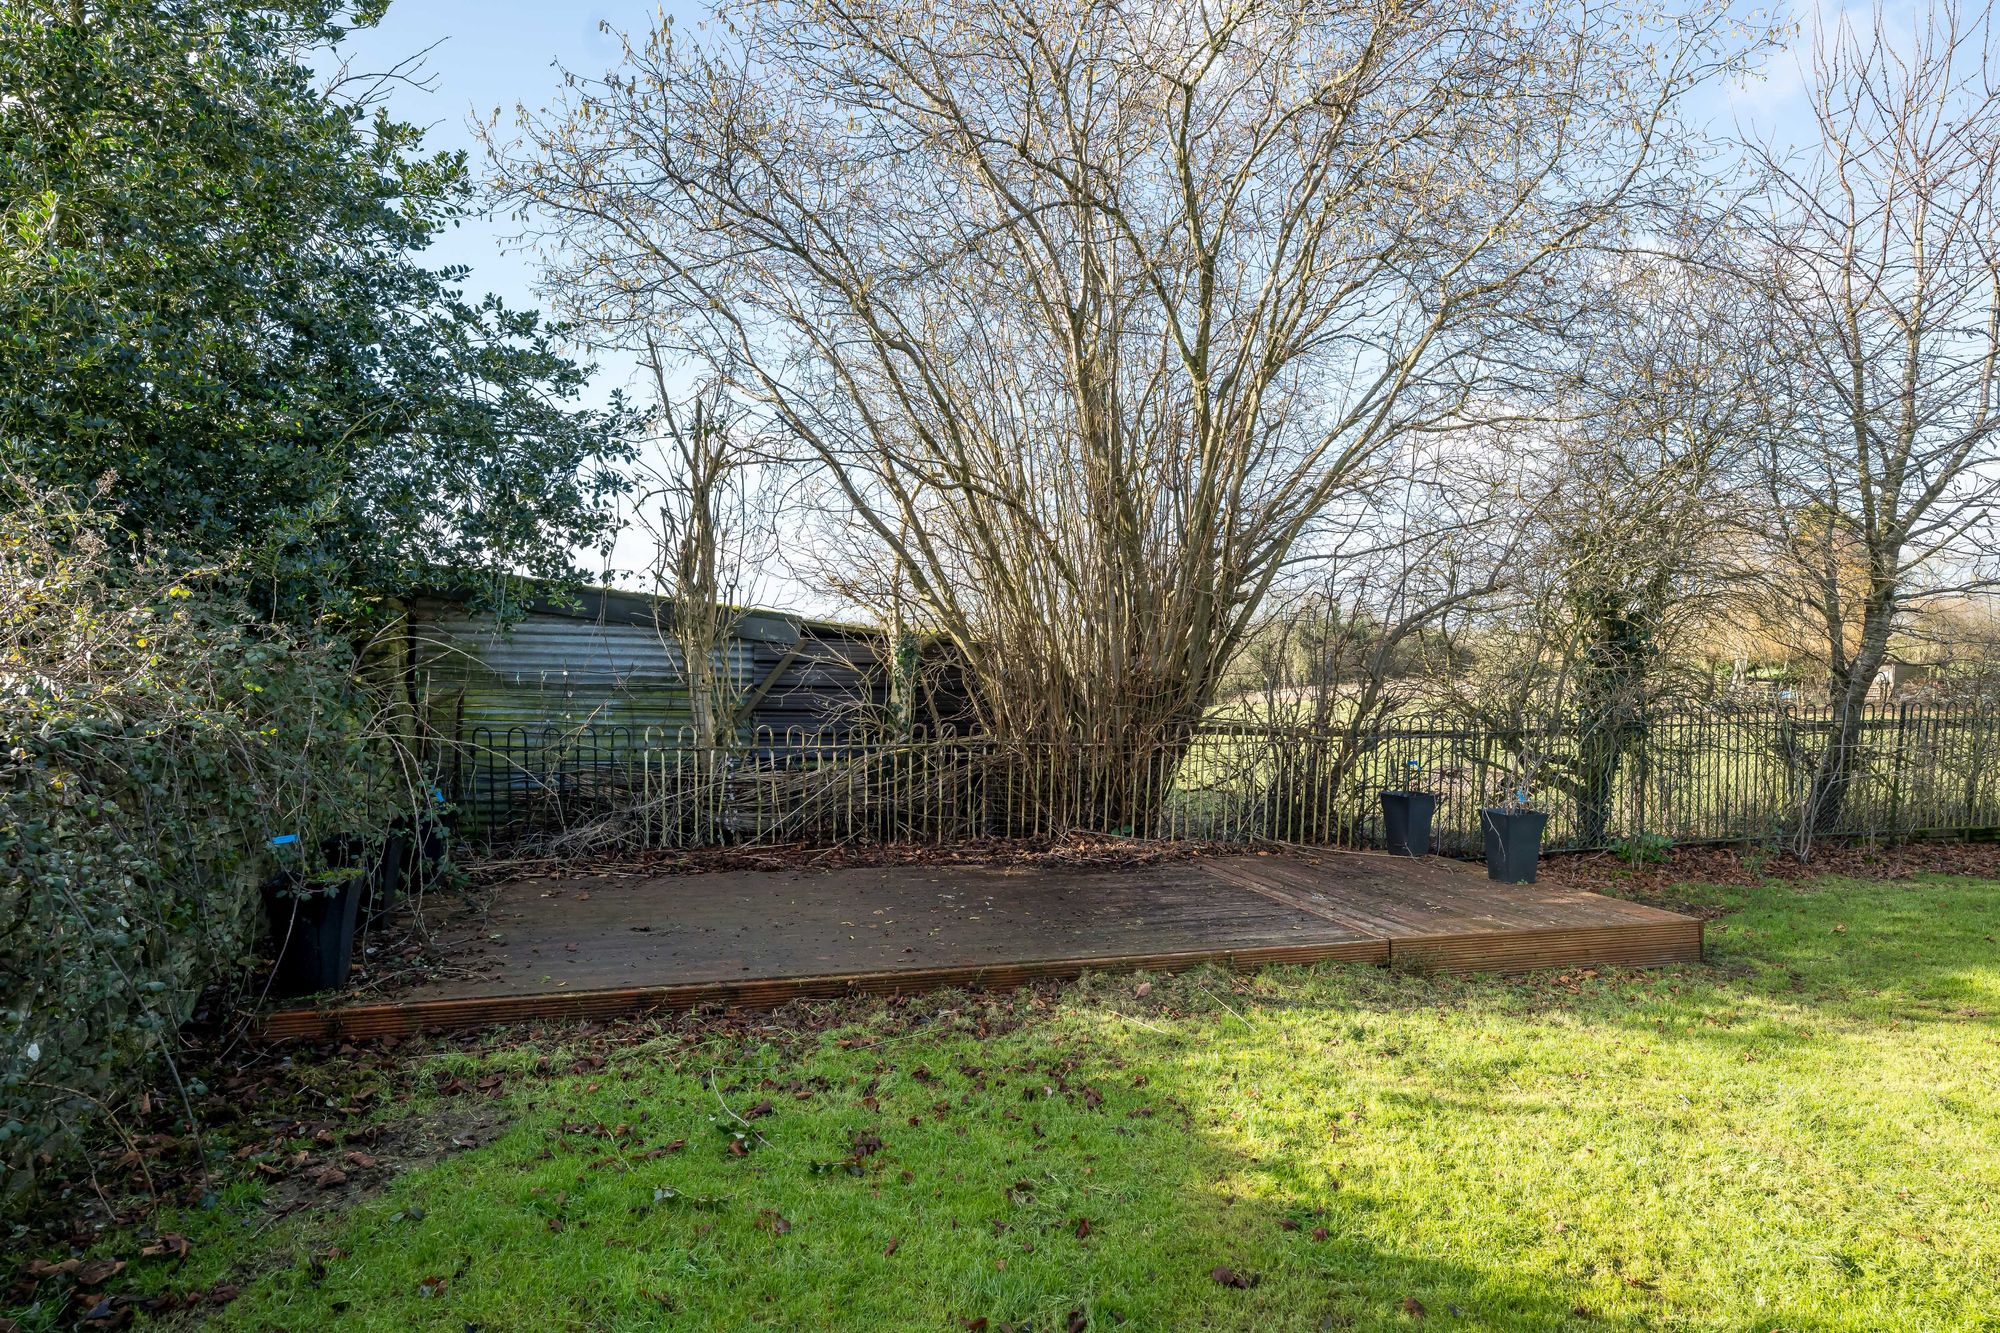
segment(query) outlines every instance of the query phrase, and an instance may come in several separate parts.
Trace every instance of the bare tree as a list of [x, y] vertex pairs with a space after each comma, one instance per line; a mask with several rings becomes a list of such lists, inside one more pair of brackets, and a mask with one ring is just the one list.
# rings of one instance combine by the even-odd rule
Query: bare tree
[[[1425, 703], [1438, 625], [1488, 605], [1500, 588], [1524, 529], [1511, 461], [1468, 445], [1463, 433], [1412, 436], [1401, 442], [1383, 480], [1354, 505], [1343, 504], [1304, 549], [1295, 576], [1274, 591], [1229, 674], [1222, 715], [1236, 714], [1256, 724], [1264, 739], [1252, 761], [1264, 778], [1263, 828], [1286, 838], [1316, 841], [1353, 837], [1374, 800], [1363, 791], [1384, 776], [1382, 750], [1388, 731]], [[1401, 771], [1387, 776], [1393, 784], [1413, 777]]]
[[1522, 527], [1495, 611], [1477, 618], [1457, 617], [1440, 641], [1461, 651], [1439, 664], [1439, 687], [1453, 708], [1507, 741], [1506, 789], [1552, 785], [1574, 804], [1577, 839], [1588, 846], [1605, 842], [1620, 775], [1659, 703], [1685, 697], [1692, 647], [1730, 607], [1742, 580], [1749, 468], [1742, 438], [1760, 407], [1762, 358], [1740, 334], [1744, 301], [1700, 267], [1657, 256], [1629, 259], [1606, 270], [1598, 304], [1566, 337], [1568, 368], [1497, 447], [1516, 462]]
[[563, 100], [492, 151], [504, 192], [546, 247], [551, 295], [570, 314], [661, 329], [678, 351], [707, 360], [747, 408], [797, 442], [907, 581], [922, 617], [970, 662], [983, 722], [1006, 737], [1055, 742], [1096, 758], [1075, 773], [1096, 808], [1123, 808], [1134, 756], [1174, 752], [1210, 706], [1221, 674], [1270, 591], [1334, 503], [1374, 479], [1390, 443], [1504, 396], [1495, 378], [1563, 318], [1603, 244], [1641, 207], [1680, 192], [1688, 154], [1676, 110], [1690, 90], [1749, 58], [1724, 4], [1700, 0], [1681, 12], [1550, 2], [1485, 9], [1409, 0], [965, 0], [740, 0], [718, 11], [728, 34], [691, 39], [665, 26], [626, 46], [624, 65], [602, 79], [568, 78]]
[[1832, 724], [1802, 794], [1801, 844], [1837, 828], [1857, 767], [1866, 703], [1895, 629], [1911, 611], [1938, 598], [1992, 587], [2000, 454], [2000, 102], [1995, 83], [1992, 8], [1946, 2], [1923, 12], [1915, 32], [1898, 36], [1877, 7], [1871, 25], [1858, 28], [1845, 14], [1814, 29], [1808, 86], [1817, 142], [1802, 156], [1754, 145], [1752, 153], [1768, 178], [1751, 277], [1768, 301], [1766, 337], [1774, 366], [1762, 458], [1774, 593], [1822, 630]]
[[645, 358], [655, 386], [655, 417], [661, 457], [640, 470], [635, 521], [651, 538], [653, 550], [648, 575], [657, 594], [657, 629], [679, 658], [688, 691], [694, 745], [707, 754], [730, 743], [736, 731], [736, 682], [727, 656], [736, 627], [752, 599], [746, 583], [766, 552], [768, 525], [761, 510], [754, 456], [733, 433], [727, 399], [713, 386], [696, 389], [677, 402], [657, 346], [649, 346]]
[[1570, 782], [1581, 843], [1596, 846], [1606, 841], [1615, 794], [1627, 756], [1645, 737], [1649, 714], [1688, 683], [1680, 668], [1692, 657], [1693, 640], [1723, 613], [1741, 581], [1740, 547], [1746, 528], [1743, 434], [1761, 399], [1758, 363], [1734, 334], [1742, 305], [1730, 293], [1679, 265], [1648, 264], [1631, 274], [1600, 335], [1581, 342], [1577, 377], [1564, 397], [1576, 412], [1557, 426], [1558, 472], [1539, 517], [1558, 543], [1552, 572], [1571, 662], [1567, 675], [1578, 748]]

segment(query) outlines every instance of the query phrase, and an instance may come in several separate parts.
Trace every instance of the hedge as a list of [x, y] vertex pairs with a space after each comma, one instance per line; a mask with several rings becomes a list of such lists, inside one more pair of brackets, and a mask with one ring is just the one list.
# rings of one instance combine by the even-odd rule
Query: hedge
[[0, 1212], [21, 1203], [39, 1171], [172, 1069], [178, 1033], [204, 993], [242, 977], [261, 932], [260, 892], [271, 835], [297, 832], [306, 846], [332, 828], [371, 828], [385, 815], [379, 746], [366, 696], [349, 669], [353, 652], [335, 637], [282, 631], [259, 621], [238, 594], [234, 571], [132, 560], [90, 511], [43, 499], [0, 517]]

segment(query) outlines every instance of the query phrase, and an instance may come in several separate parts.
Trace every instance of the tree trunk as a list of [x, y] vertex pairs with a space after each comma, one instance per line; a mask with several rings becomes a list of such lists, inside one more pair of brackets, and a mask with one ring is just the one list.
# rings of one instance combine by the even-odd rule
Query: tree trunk
[[1879, 595], [1869, 601], [1859, 648], [1839, 674], [1832, 699], [1832, 716], [1828, 739], [1818, 758], [1801, 821], [1801, 854], [1808, 854], [1812, 843], [1835, 833], [1840, 827], [1850, 790], [1859, 773], [1860, 739], [1869, 694], [1886, 655], [1894, 602]]
[[1580, 719], [1578, 787], [1576, 797], [1578, 846], [1587, 849], [1609, 846], [1610, 818], [1619, 774], [1627, 752], [1641, 731], [1628, 711], [1616, 708]]

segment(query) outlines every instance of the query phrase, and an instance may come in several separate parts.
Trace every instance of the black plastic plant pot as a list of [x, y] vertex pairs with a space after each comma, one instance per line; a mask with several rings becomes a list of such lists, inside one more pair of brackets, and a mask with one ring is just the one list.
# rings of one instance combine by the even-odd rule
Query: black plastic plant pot
[[1480, 811], [1489, 881], [1513, 884], [1530, 884], [1536, 881], [1540, 843], [1548, 815], [1543, 811], [1488, 808]]
[[270, 990], [274, 996], [296, 996], [340, 989], [346, 985], [350, 972], [357, 916], [363, 891], [360, 877], [345, 878], [331, 891], [304, 889], [296, 871], [267, 878], [262, 888], [276, 958]]
[[1431, 830], [1437, 799], [1435, 793], [1416, 791], [1382, 791], [1381, 798], [1384, 821], [1384, 840], [1387, 851], [1395, 856], [1426, 857], [1430, 853]]
[[393, 912], [397, 906], [409, 851], [409, 837], [404, 833], [394, 832], [387, 837], [368, 879], [366, 916], [372, 920]]
[[425, 882], [435, 878], [448, 853], [447, 830], [441, 821], [428, 817], [421, 823], [418, 833], [418, 857]]

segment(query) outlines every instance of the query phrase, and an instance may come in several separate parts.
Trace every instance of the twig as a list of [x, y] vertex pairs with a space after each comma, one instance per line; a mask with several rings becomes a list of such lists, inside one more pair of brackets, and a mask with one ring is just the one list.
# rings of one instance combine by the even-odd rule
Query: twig
[[715, 1070], [712, 1066], [706, 1073], [705, 1078], [718, 1104], [726, 1114], [743, 1126], [765, 1147], [771, 1147], [770, 1143], [750, 1122], [730, 1108], [723, 1099], [715, 1079]]
[[1205, 987], [1196, 985], [1201, 991], [1246, 1027], [1252, 1027], [1243, 1016], [1219, 997], [1215, 995]]

